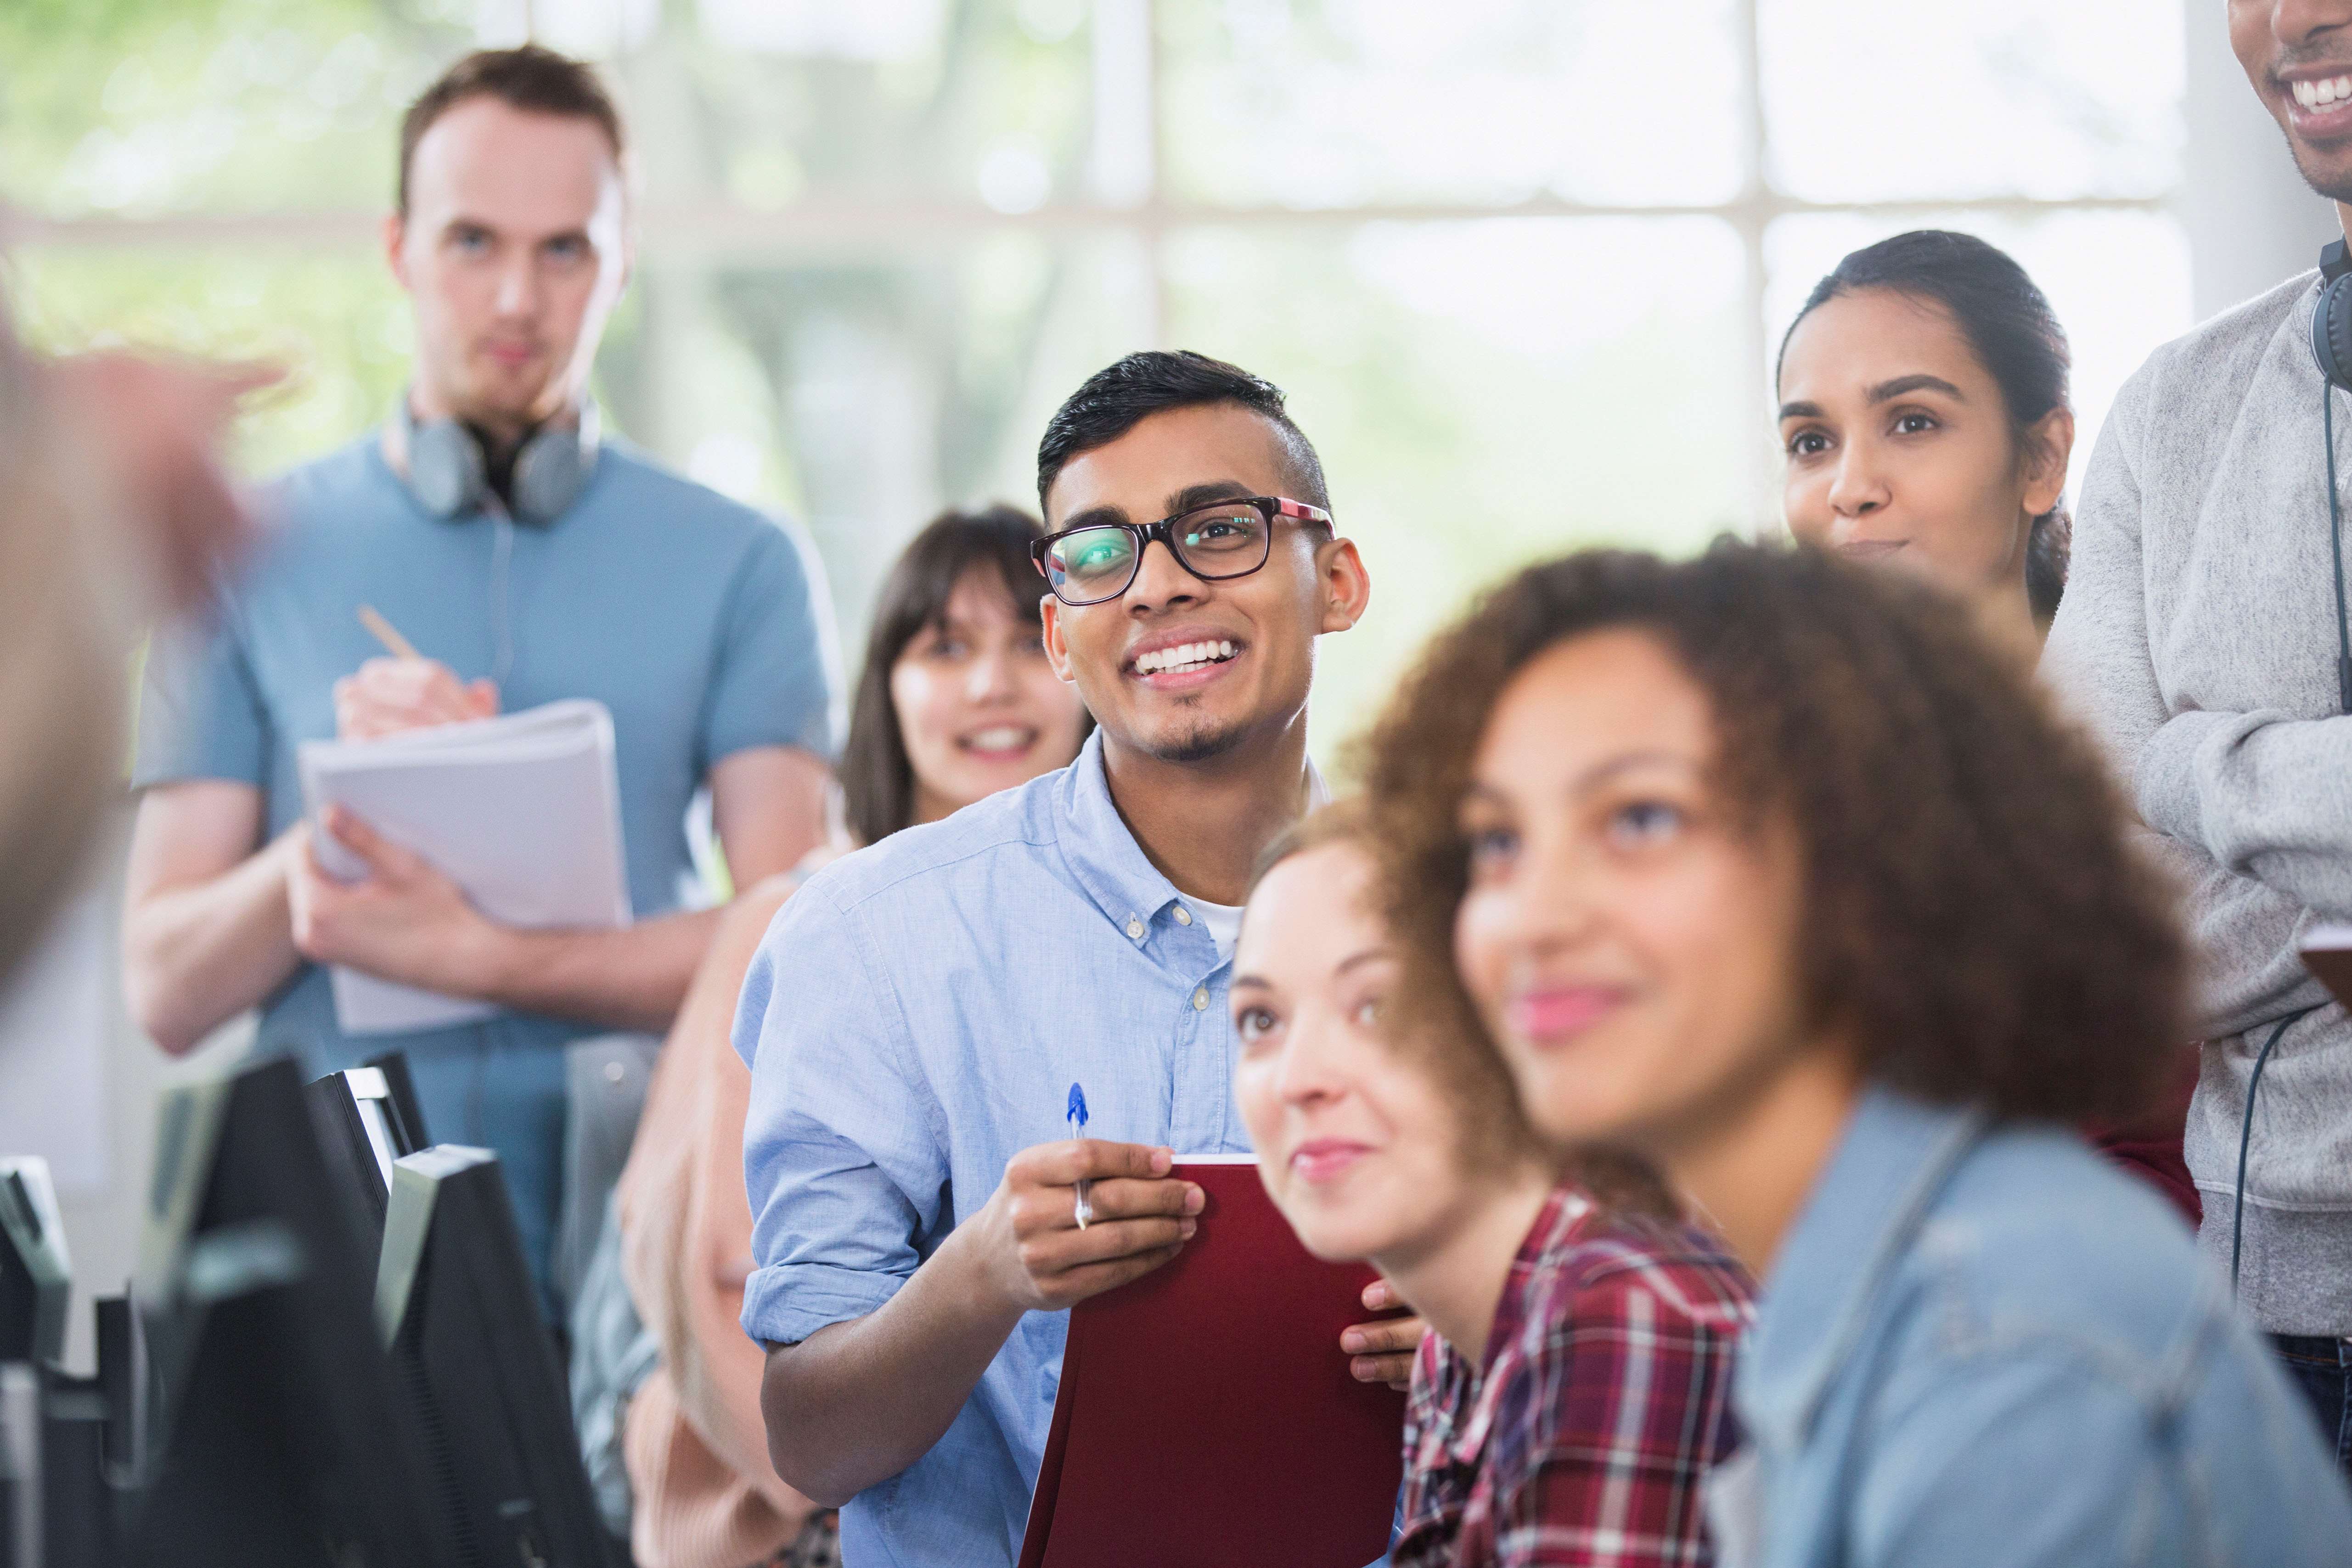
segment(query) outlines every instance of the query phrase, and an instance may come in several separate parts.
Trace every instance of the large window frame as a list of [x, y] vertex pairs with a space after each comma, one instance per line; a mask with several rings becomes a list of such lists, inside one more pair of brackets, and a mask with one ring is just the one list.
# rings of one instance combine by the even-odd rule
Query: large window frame
[[[1739, 492], [1759, 519], [1774, 517], [1772, 421], [1767, 237], [1777, 220], [1812, 214], [1880, 220], [2026, 220], [2073, 213], [2174, 214], [2179, 187], [2139, 195], [2040, 198], [2013, 194], [1828, 203], [1797, 197], [1775, 184], [1769, 124], [1762, 98], [1760, 0], [1733, 0], [1731, 22], [1738, 65], [1738, 189], [1717, 203], [1606, 204], [1545, 195], [1517, 203], [1376, 202], [1309, 209], [1171, 200], [1166, 194], [1159, 137], [1161, 88], [1156, 24], [1163, 0], [1093, 0], [1089, 19], [1093, 105], [1087, 194], [1014, 214], [992, 209], [979, 199], [880, 201], [820, 195], [769, 211], [714, 200], [677, 203], [645, 192], [635, 218], [639, 256], [652, 267], [898, 256], [928, 246], [1017, 231], [1055, 238], [1108, 238], [1134, 256], [1138, 282], [1130, 336], [1135, 345], [1164, 347], [1165, 244], [1172, 234], [1198, 225], [1268, 230], [1348, 230], [1369, 225], [1457, 224], [1496, 219], [1713, 219], [1728, 226], [1741, 247], [1741, 340], [1738, 356], [1752, 437], [1738, 451]], [[149, 248], [234, 246], [257, 251], [365, 247], [373, 243], [380, 210], [123, 217], [55, 217], [0, 208], [0, 245]]]

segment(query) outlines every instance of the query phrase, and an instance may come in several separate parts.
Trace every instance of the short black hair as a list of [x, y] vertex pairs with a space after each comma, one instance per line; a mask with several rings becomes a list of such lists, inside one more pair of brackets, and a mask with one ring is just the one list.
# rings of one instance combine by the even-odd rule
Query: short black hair
[[616, 164], [625, 154], [623, 118], [591, 66], [534, 44], [509, 48], [477, 50], [456, 61], [407, 108], [401, 123], [395, 210], [404, 221], [409, 212], [411, 168], [417, 145], [436, 121], [461, 103], [478, 97], [490, 97], [520, 110], [591, 120], [600, 128], [611, 145]]
[[1061, 405], [1048, 423], [1038, 451], [1037, 479], [1041, 509], [1054, 480], [1072, 458], [1118, 439], [1150, 415], [1175, 409], [1231, 402], [1257, 413], [1276, 428], [1281, 447], [1286, 484], [1296, 492], [1291, 497], [1328, 510], [1330, 505], [1322, 465], [1312, 444], [1287, 413], [1286, 394], [1275, 384], [1235, 366], [1191, 350], [1133, 352], [1091, 376]]

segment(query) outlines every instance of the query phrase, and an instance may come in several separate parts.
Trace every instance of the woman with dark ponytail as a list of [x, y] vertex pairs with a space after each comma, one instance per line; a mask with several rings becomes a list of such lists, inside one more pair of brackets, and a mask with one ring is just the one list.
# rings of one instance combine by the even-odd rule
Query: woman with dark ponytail
[[2044, 295], [2012, 257], [1966, 234], [1923, 229], [1853, 252], [1817, 285], [1783, 341], [1778, 371], [1780, 438], [1786, 458], [1785, 520], [1800, 540], [1918, 570], [1980, 606], [1990, 622], [2037, 653], [2064, 586], [2072, 528], [2061, 501], [2075, 430], [2068, 392], [2071, 359], [2066, 337]]
[[[2037, 660], [2064, 587], [2073, 528], [2061, 499], [2075, 431], [2069, 399], [2070, 347], [2046, 297], [2011, 256], [1971, 235], [1922, 229], [1851, 253], [1816, 286], [1782, 343], [1779, 371], [1787, 525], [1801, 540], [1916, 570], [1974, 604], [1986, 629], [2029, 660]], [[2163, 1107], [2142, 1124], [2085, 1127], [2105, 1154], [2161, 1191], [2193, 1225], [2201, 1218], [2201, 1199], [2182, 1157], [2184, 1117], [2196, 1078], [2193, 1051], [2187, 1050]]]

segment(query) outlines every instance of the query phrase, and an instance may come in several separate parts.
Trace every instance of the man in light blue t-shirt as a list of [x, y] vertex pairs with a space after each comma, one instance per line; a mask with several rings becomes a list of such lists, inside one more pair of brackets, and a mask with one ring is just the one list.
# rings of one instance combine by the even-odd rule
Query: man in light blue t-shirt
[[[788, 869], [820, 839], [835, 689], [822, 586], [811, 559], [774, 523], [600, 437], [583, 390], [596, 345], [628, 272], [620, 120], [588, 68], [540, 48], [470, 55], [425, 93], [404, 121], [398, 211], [385, 225], [390, 264], [415, 306], [416, 353], [410, 392], [384, 430], [289, 474], [273, 486], [273, 536], [203, 623], [159, 640], [142, 718], [124, 946], [134, 1014], [166, 1051], [184, 1051], [239, 1011], [262, 1007], [258, 1045], [326, 1072], [394, 1048], [406, 1051], [433, 1136], [496, 1149], [544, 1285], [562, 1196], [565, 1044], [610, 1029], [665, 1030], [704, 950], [716, 914], [677, 912], [692, 870], [685, 822], [690, 800], [707, 785], [718, 833], [738, 886]], [[490, 922], [444, 876], [344, 814], [320, 824], [368, 862], [370, 875], [347, 886], [321, 873], [302, 813], [294, 748], [303, 739], [369, 736], [526, 708], [561, 698], [596, 698], [613, 712], [633, 925], [622, 930], [521, 930]], [[491, 1021], [400, 1035], [347, 1036], [338, 1028], [325, 966], [335, 964], [501, 1007]], [[418, 657], [386, 657], [358, 615], [371, 605], [414, 645]]]

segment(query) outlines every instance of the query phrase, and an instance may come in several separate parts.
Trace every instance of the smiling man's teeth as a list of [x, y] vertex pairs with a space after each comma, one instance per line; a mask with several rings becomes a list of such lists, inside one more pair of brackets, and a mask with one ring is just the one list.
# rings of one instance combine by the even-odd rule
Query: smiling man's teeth
[[1024, 749], [1034, 741], [1035, 731], [1019, 727], [999, 727], [974, 733], [965, 737], [964, 745], [971, 749], [985, 751], [1010, 751]]
[[2352, 99], [2352, 75], [2347, 75], [2321, 81], [2299, 80], [2293, 84], [2293, 92], [2299, 105], [2307, 110], [2331, 107], [2336, 103]]
[[1235, 654], [1235, 645], [1229, 640], [1200, 642], [1146, 653], [1137, 657], [1136, 669], [1139, 674], [1179, 672], [1232, 659]]

